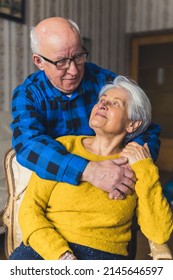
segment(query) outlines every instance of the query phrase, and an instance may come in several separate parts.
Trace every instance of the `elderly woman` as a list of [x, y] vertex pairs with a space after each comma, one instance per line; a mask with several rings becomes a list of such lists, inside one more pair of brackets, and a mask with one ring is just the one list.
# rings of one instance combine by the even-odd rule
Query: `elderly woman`
[[19, 214], [19, 220], [23, 235], [23, 243], [15, 250], [9, 259], [45, 259], [49, 260], [68, 259], [93, 259], [126, 259], [128, 254], [127, 245], [131, 238], [131, 229], [132, 219], [136, 210], [139, 225], [143, 233], [151, 240], [161, 244], [168, 240], [173, 229], [173, 220], [172, 213], [166, 200], [162, 194], [162, 188], [159, 181], [158, 169], [154, 164], [146, 145], [143, 147], [133, 142], [125, 146], [126, 141], [133, 138], [144, 131], [150, 123], [151, 117], [151, 108], [149, 100], [141, 88], [134, 82], [122, 76], [118, 76], [112, 83], [107, 85], [101, 90], [98, 103], [94, 107], [91, 114], [89, 124], [94, 130], [96, 135], [91, 137], [85, 136], [65, 136], [57, 139], [71, 152], [91, 161], [101, 161], [109, 159], [113, 160], [121, 156], [128, 157], [129, 165], [135, 173], [137, 178], [135, 193], [129, 195], [123, 200], [111, 200], [106, 193], [87, 182], [82, 182], [79, 187], [70, 185], [66, 183], [44, 180], [33, 174], [23, 199]]

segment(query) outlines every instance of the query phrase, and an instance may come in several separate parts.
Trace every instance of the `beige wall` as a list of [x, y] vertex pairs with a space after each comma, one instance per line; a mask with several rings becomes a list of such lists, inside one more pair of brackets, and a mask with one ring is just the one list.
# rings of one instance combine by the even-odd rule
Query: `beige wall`
[[173, 28], [173, 0], [127, 0], [127, 7], [126, 28], [126, 32], [128, 33], [132, 32], [151, 31], [157, 30], [168, 29]]
[[102, 66], [118, 72], [123, 72], [122, 64], [123, 57], [125, 21], [121, 21], [121, 12], [125, 16], [125, 1], [119, 0], [36, 0], [26, 0], [26, 22], [24, 25], [0, 18], [0, 109], [9, 110], [10, 105], [12, 89], [22, 82], [26, 75], [34, 71], [33, 64], [31, 58], [29, 35], [30, 27], [36, 24], [43, 19], [50, 16], [61, 16], [70, 18], [77, 22], [81, 30], [82, 37], [83, 36], [91, 39], [92, 49], [91, 57], [93, 62], [97, 63]]
[[126, 66], [125, 54], [127, 54], [126, 33], [173, 28], [173, 0], [35, 0], [26, 0], [26, 20], [25, 24], [20, 24], [15, 22], [0, 18], [0, 109], [7, 110], [10, 108], [11, 96], [12, 91], [17, 85], [21, 83], [26, 76], [35, 70], [31, 58], [29, 35], [30, 27], [36, 24], [41, 20], [50, 16], [61, 16], [68, 17], [77, 22], [80, 27], [83, 36], [91, 39], [92, 45], [92, 49], [91, 53], [92, 61], [102, 66], [110, 69], [120, 74], [125, 74]]

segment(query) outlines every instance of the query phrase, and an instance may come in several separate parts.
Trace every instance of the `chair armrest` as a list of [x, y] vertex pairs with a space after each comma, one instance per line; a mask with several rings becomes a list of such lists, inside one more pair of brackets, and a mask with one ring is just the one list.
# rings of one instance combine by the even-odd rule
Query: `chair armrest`
[[151, 251], [150, 255], [153, 259], [154, 260], [172, 260], [173, 258], [172, 254], [167, 244], [166, 243], [162, 244], [158, 244], [149, 240], [148, 239], [150, 249]]

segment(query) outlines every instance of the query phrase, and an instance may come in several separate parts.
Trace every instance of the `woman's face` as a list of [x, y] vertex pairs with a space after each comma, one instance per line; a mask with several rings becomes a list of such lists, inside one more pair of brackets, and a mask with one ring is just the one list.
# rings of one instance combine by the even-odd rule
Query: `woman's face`
[[102, 95], [98, 103], [94, 106], [92, 111], [91, 114], [89, 123], [91, 128], [93, 128], [95, 132], [99, 132], [98, 131], [106, 133], [115, 135], [122, 134], [126, 135], [128, 126], [130, 125], [130, 121], [128, 117], [128, 108], [129, 98], [128, 94], [125, 89], [119, 88], [112, 88], [107, 91], [104, 95]]

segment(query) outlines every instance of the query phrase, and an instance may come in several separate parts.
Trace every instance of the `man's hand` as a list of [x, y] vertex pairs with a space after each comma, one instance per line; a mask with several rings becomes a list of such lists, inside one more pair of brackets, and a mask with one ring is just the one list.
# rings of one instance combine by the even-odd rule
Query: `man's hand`
[[136, 178], [134, 173], [128, 165], [128, 161], [126, 158], [120, 157], [120, 158], [113, 160], [108, 160], [100, 162], [89, 162], [89, 163], [84, 171], [82, 176], [81, 181], [87, 181], [96, 187], [104, 191], [109, 193], [109, 197], [112, 199], [123, 199], [127, 194], [131, 194], [133, 192], [135, 184]]

